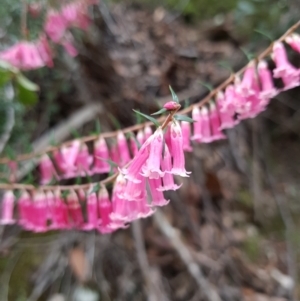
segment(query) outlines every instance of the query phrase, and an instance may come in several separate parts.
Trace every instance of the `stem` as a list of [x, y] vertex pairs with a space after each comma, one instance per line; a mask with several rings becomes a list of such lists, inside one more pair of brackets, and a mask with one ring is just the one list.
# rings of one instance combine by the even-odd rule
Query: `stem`
[[[218, 92], [223, 90], [230, 84], [232, 83], [235, 77], [240, 75], [244, 72], [248, 65], [247, 65], [232, 75], [212, 91], [204, 98], [198, 102], [178, 112], [181, 114], [186, 114], [191, 112], [194, 107], [201, 107], [208, 103]], [[68, 141], [58, 146], [54, 147], [52, 146], [47, 148], [40, 152], [19, 155], [14, 161], [23, 161], [28, 160], [33, 158], [58, 149], [63, 146], [67, 146], [71, 145], [73, 141]], [[150, 126], [153, 124], [150, 122], [145, 122], [145, 123], [134, 125], [126, 128], [122, 130], [124, 134], [137, 131], [146, 127], [146, 126]], [[280, 42], [284, 41], [284, 39], [297, 29], [300, 25], [300, 21], [299, 21], [288, 29], [277, 41]], [[253, 61], [257, 62], [263, 59], [269, 55], [272, 51], [273, 43], [259, 55]], [[98, 139], [99, 135], [91, 135], [78, 139], [83, 143], [93, 141]], [[112, 138], [118, 136], [119, 130], [117, 131], [108, 132], [100, 135], [103, 138]], [[10, 160], [9, 158], [5, 157], [0, 160], [0, 164], [7, 164]], [[157, 120], [160, 122], [164, 122], [162, 117]]]
[[[28, 184], [12, 183], [8, 184], [0, 183], [0, 189], [4, 189], [8, 190], [13, 189], [28, 190], [32, 190], [53, 191], [58, 189], [59, 190], [78, 190], [80, 189], [87, 190], [97, 184], [104, 185], [108, 184], [112, 182], [117, 178], [120, 173], [118, 172], [99, 182], [94, 183], [90, 183], [78, 185], [48, 185], [36, 187], [34, 185]], [[172, 121], [173, 117], [180, 108], [179, 106], [179, 108], [170, 112], [161, 126], [162, 129], [165, 129], [170, 122]], [[131, 164], [132, 160], [126, 164], [123, 168], [126, 168]]]
[[26, 0], [21, 0], [22, 7], [21, 16], [21, 32], [23, 39], [27, 39], [28, 34], [27, 27], [27, 4]]

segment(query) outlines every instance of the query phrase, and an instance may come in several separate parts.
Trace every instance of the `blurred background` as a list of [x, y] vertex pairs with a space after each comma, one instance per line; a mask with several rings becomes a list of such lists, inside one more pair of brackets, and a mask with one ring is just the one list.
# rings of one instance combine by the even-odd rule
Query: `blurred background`
[[[193, 153], [187, 154], [187, 168], [192, 174], [179, 191], [169, 194], [170, 204], [148, 219], [140, 220], [112, 234], [102, 235], [97, 232], [57, 231], [35, 234], [23, 231], [17, 226], [0, 226], [0, 301], [64, 301], [131, 300], [217, 301], [221, 300], [270, 301], [298, 300], [299, 296], [300, 207], [299, 202], [300, 159], [299, 155], [300, 129], [300, 90], [296, 88], [281, 94], [273, 99], [268, 109], [255, 119], [244, 121], [235, 128], [227, 131], [228, 140], [208, 144], [195, 145]], [[41, 88], [37, 97], [29, 93], [22, 93], [12, 96], [0, 87], [0, 134], [6, 132], [8, 122], [11, 126], [9, 138], [2, 151], [2, 156], [11, 156], [45, 148], [52, 134], [56, 143], [93, 133], [100, 122], [102, 131], [111, 131], [131, 125], [137, 121], [131, 109], [138, 109], [147, 114], [155, 111], [170, 98], [169, 85], [176, 91], [180, 100], [198, 101], [210, 92], [201, 82], [216, 86], [229, 76], [232, 70], [237, 70], [247, 64], [249, 56], [259, 53], [297, 21], [300, 15], [300, 4], [298, 0], [138, 0], [134, 1], [95, 1], [87, 10], [92, 23], [87, 30], [71, 29], [78, 55], [71, 56], [59, 45], [55, 47], [54, 67], [24, 72], [25, 76]], [[46, 12], [51, 7], [56, 9], [68, 1], [53, 1], [0, 0], [0, 52], [24, 38], [24, 10], [26, 15], [26, 35], [29, 40], [36, 39], [42, 31]], [[24, 183], [30, 183], [38, 174], [34, 166], [30, 164], [19, 176]], [[2, 174], [8, 171], [5, 166], [1, 166]], [[294, 57], [295, 64], [300, 64], [299, 57]], [[71, 180], [65, 180], [62, 184], [71, 184]]]

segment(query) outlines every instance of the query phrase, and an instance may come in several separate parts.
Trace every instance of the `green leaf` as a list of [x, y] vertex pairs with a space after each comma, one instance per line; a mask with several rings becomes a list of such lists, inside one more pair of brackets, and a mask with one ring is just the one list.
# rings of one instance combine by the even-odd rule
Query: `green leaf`
[[101, 188], [99, 183], [95, 184], [97, 185], [94, 185], [90, 193], [90, 194], [94, 193], [98, 193], [100, 189]]
[[133, 110], [135, 113], [140, 115], [145, 118], [149, 120], [157, 127], [159, 127], [159, 125], [158, 121], [154, 118], [148, 115], [142, 113], [133, 109]]
[[97, 156], [94, 157], [96, 158], [106, 162], [112, 167], [118, 167], [118, 164], [113, 161], [109, 159], [105, 159]]
[[1, 69], [10, 70], [12, 67], [8, 62], [1, 60], [0, 61], [0, 67]]
[[244, 53], [248, 60], [249, 61], [250, 61], [255, 58], [255, 55], [246, 50], [245, 48], [241, 47], [240, 46], [240, 50]]
[[186, 99], [184, 102], [184, 108], [185, 108], [189, 107], [190, 103], [190, 99]]
[[77, 130], [73, 129], [70, 130], [70, 131], [72, 135], [75, 139], [78, 138], [80, 138], [80, 135]]
[[175, 115], [174, 118], [178, 121], [184, 121], [192, 123], [195, 122], [193, 119], [185, 115]]
[[69, 195], [70, 191], [68, 190], [63, 190], [61, 193], [61, 197], [64, 199]]
[[213, 90], [213, 86], [211, 84], [200, 81], [199, 81], [201, 85], [202, 85], [207, 88], [210, 92]]
[[29, 106], [36, 104], [38, 99], [36, 92], [29, 90], [25, 88], [20, 84], [18, 82], [17, 88], [17, 92], [19, 100], [22, 104]]
[[107, 112], [106, 112], [108, 116], [114, 125], [116, 129], [121, 129], [121, 126], [118, 120], [111, 114]]
[[179, 101], [178, 97], [170, 85], [169, 88], [171, 92], [173, 101], [177, 102], [178, 104], [179, 102]]
[[253, 31], [259, 33], [259, 34], [264, 36], [271, 42], [273, 42], [275, 39], [269, 34], [261, 30], [257, 29], [256, 29]]
[[98, 136], [101, 132], [101, 126], [99, 121], [98, 118], [95, 122], [95, 127], [96, 133]]
[[217, 64], [227, 70], [231, 73], [233, 73], [232, 67], [231, 66], [229, 62], [225, 61], [219, 61]]
[[160, 110], [156, 112], [151, 114], [152, 115], [159, 115], [164, 113], [167, 112], [167, 109], [163, 108], [161, 109]]
[[11, 78], [11, 74], [8, 70], [0, 69], [0, 87], [4, 86]]
[[34, 83], [20, 73], [18, 73], [16, 77], [16, 79], [19, 85], [20, 85], [25, 89], [31, 91], [35, 91], [35, 92], [39, 91], [39, 86]]

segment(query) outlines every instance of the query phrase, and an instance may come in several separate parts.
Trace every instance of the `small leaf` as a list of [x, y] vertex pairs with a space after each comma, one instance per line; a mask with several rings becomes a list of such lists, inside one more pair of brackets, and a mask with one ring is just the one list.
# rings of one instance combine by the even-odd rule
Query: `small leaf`
[[72, 135], [75, 139], [78, 138], [80, 138], [80, 135], [77, 130], [73, 129], [70, 130], [70, 131]]
[[213, 86], [211, 84], [200, 81], [199, 81], [201, 85], [202, 85], [207, 88], [210, 92], [213, 90]]
[[2, 69], [0, 69], [0, 87], [4, 86], [11, 78], [11, 73], [9, 71]]
[[100, 189], [100, 184], [98, 183], [95, 185], [94, 185], [90, 193], [90, 194], [94, 193], [98, 193]]
[[70, 191], [68, 190], [64, 190], [61, 192], [61, 196], [64, 200], [70, 193]]
[[118, 167], [118, 164], [113, 161], [109, 159], [105, 159], [97, 156], [94, 157], [96, 158], [106, 162], [111, 166], [114, 167]]
[[249, 61], [250, 61], [255, 58], [255, 55], [246, 50], [245, 48], [241, 47], [240, 46], [240, 50], [244, 53], [248, 60]]
[[95, 123], [96, 134], [99, 135], [101, 132], [101, 126], [99, 120], [97, 119]]
[[261, 35], [266, 36], [264, 37], [268, 38], [269, 41], [272, 42], [275, 40], [271, 35], [265, 32], [258, 29], [255, 29], [254, 32], [256, 32], [260, 34]]
[[186, 99], [184, 102], [184, 108], [186, 108], [190, 106], [190, 99]]
[[232, 67], [231, 66], [229, 62], [225, 61], [219, 61], [217, 64], [227, 70], [231, 73], [233, 73]]
[[158, 121], [154, 118], [148, 115], [142, 113], [133, 109], [134, 112], [149, 120], [157, 127], [159, 127], [159, 125]]
[[184, 121], [192, 123], [196, 121], [191, 118], [185, 115], [175, 115], [174, 118], [178, 121]]
[[18, 83], [17, 88], [17, 92], [19, 100], [22, 104], [29, 106], [36, 104], [38, 99], [36, 92], [29, 90], [25, 88], [22, 85]]
[[75, 185], [79, 185], [82, 184], [82, 178], [80, 177], [76, 177], [75, 184]]
[[107, 112], [107, 114], [110, 119], [114, 125], [115, 128], [117, 129], [121, 129], [121, 127], [119, 121], [111, 114]]
[[173, 101], [177, 102], [178, 104], [179, 102], [179, 101], [178, 97], [170, 85], [169, 88], [171, 92]]
[[20, 73], [18, 73], [16, 77], [16, 79], [19, 85], [20, 85], [25, 89], [31, 91], [35, 91], [35, 92], [39, 91], [39, 86], [34, 83]]
[[156, 112], [151, 114], [152, 115], [159, 115], [164, 113], [167, 112], [167, 109], [163, 108], [161, 109], [160, 110]]

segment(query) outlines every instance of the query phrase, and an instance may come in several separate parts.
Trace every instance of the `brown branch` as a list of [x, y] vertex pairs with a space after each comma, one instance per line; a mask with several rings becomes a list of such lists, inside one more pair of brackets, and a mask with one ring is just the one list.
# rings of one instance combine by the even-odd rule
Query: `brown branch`
[[[223, 90], [230, 84], [232, 83], [236, 76], [240, 76], [246, 69], [248, 64], [232, 75], [217, 87], [213, 90], [204, 98], [198, 102], [178, 112], [178, 113], [183, 114], [187, 114], [191, 112], [194, 107], [201, 107], [207, 104], [218, 92]], [[24, 161], [45, 154], [45, 153], [54, 151], [63, 146], [67, 146], [72, 144], [72, 141], [67, 141], [59, 146], [53, 147], [46, 147], [43, 151], [26, 154], [19, 155], [14, 161]], [[146, 127], [146, 126], [150, 126], [153, 124], [150, 122], [146, 122], [144, 123], [135, 125], [125, 128], [121, 130], [124, 134], [128, 133], [135, 132]], [[298, 21], [283, 34], [277, 41], [280, 42], [284, 41], [284, 39], [296, 30], [300, 25], [300, 21]], [[272, 44], [256, 57], [253, 61], [257, 62], [263, 59], [269, 55], [272, 51], [273, 42]], [[89, 142], [98, 139], [99, 135], [89, 135], [78, 139], [82, 142]], [[114, 131], [101, 134], [100, 136], [104, 138], [112, 138], [117, 137], [119, 131]], [[0, 164], [6, 164], [11, 160], [8, 158], [0, 158]], [[158, 123], [163, 121], [163, 117], [157, 119]]]

